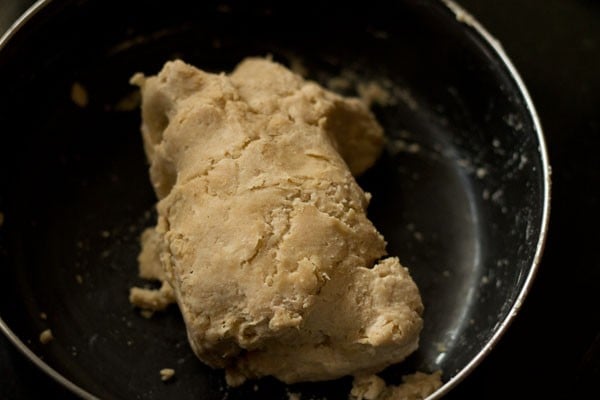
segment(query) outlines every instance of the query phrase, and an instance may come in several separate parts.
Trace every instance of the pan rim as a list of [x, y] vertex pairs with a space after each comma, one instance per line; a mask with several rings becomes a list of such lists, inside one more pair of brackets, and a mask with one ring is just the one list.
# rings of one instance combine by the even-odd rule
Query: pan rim
[[499, 59], [516, 85], [531, 119], [538, 142], [538, 151], [542, 165], [543, 185], [543, 193], [542, 216], [540, 226], [540, 231], [532, 263], [522, 287], [506, 317], [501, 321], [497, 329], [489, 340], [470, 362], [434, 393], [425, 400], [435, 400], [440, 399], [447, 394], [470, 374], [491, 352], [515, 319], [532, 287], [540, 265], [546, 242], [549, 224], [551, 192], [551, 167], [549, 162], [546, 143], [538, 114], [527, 88], [519, 73], [499, 41], [474, 17], [468, 11], [453, 0], [439, 0], [455, 18], [457, 22], [465, 25], [479, 35]]
[[[464, 24], [466, 29], [470, 29], [490, 48], [516, 85], [519, 94], [524, 101], [524, 106], [532, 121], [533, 128], [539, 144], [538, 151], [542, 167], [543, 203], [538, 240], [536, 244], [534, 256], [524, 282], [512, 306], [507, 314], [491, 337], [478, 353], [455, 375], [425, 400], [438, 400], [447, 394], [468, 376], [491, 352], [514, 321], [533, 285], [534, 280], [538, 272], [547, 238], [550, 214], [551, 194], [551, 168], [548, 157], [547, 147], [539, 117], [528, 90], [516, 68], [498, 40], [486, 30], [480, 22], [461, 6], [453, 0], [436, 0], [456, 19], [455, 23]], [[99, 399], [62, 375], [45, 362], [30, 349], [10, 328], [0, 316], [0, 330], [19, 351], [34, 364], [58, 383], [69, 390], [74, 394], [85, 399]], [[54, 0], [37, 0], [14, 22], [0, 38], [0, 51], [4, 48], [11, 38], [37, 13], [50, 4]]]
[[[18, 350], [22, 354], [30, 361], [58, 383], [76, 395], [84, 399], [95, 400], [100, 399], [72, 382], [50, 366], [31, 350], [9, 327], [0, 316], [0, 330]], [[7, 30], [0, 38], [0, 52], [5, 47], [8, 42], [16, 33], [25, 24], [36, 14], [53, 1], [51, 0], [38, 0], [26, 10]]]

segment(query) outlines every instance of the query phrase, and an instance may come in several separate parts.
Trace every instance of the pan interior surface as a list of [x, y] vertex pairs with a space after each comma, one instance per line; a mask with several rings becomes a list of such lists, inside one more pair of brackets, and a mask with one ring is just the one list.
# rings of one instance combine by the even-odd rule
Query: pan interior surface
[[[221, 371], [214, 371], [197, 360], [188, 345], [184, 326], [176, 306], [147, 320], [128, 304], [128, 288], [146, 283], [136, 276], [140, 233], [155, 222], [155, 197], [150, 184], [139, 130], [140, 114], [135, 105], [135, 90], [127, 81], [136, 72], [155, 74], [166, 60], [178, 58], [209, 71], [229, 71], [246, 56], [268, 56], [305, 73], [307, 77], [350, 96], [371, 88], [383, 89], [385, 100], [372, 106], [389, 139], [380, 161], [358, 181], [373, 197], [368, 214], [388, 241], [388, 252], [408, 267], [421, 290], [426, 309], [420, 349], [402, 365], [390, 367], [382, 375], [390, 382], [399, 382], [401, 375], [417, 370], [431, 372], [442, 369], [444, 382], [457, 375], [480, 353], [509, 316], [529, 276], [543, 226], [544, 168], [536, 126], [519, 87], [491, 47], [473, 30], [456, 21], [453, 14], [438, 1], [371, 2], [369, 9], [348, 4], [342, 8], [310, 1], [299, 7], [283, 2], [253, 4], [200, 2], [175, 2], [49, 1], [0, 49], [0, 123], [4, 145], [0, 146], [0, 209], [4, 220], [0, 230], [0, 318], [24, 343], [46, 363], [80, 388], [103, 399], [160, 398], [246, 399], [287, 398], [289, 393], [300, 393], [307, 398], [347, 399], [352, 379], [286, 386], [269, 377], [228, 390]], [[167, 384], [160, 381], [159, 369], [175, 368], [177, 377]], [[43, 346], [38, 342], [39, 332], [51, 327], [55, 340]]]

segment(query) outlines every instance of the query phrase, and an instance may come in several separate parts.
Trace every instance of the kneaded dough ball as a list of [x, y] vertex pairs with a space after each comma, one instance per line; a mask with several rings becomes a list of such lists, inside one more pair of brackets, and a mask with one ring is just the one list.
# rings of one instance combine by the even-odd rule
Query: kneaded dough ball
[[[405, 358], [417, 348], [423, 307], [417, 287], [397, 258], [385, 258], [385, 241], [366, 216], [368, 198], [353, 178], [373, 164], [381, 150], [383, 139], [381, 128], [360, 100], [343, 98], [269, 60], [254, 58], [244, 60], [231, 75], [206, 73], [180, 61], [167, 62], [159, 75], [146, 78], [138, 74], [131, 80], [142, 88], [143, 139], [150, 166], [151, 181], [158, 197], [158, 223], [154, 231], [146, 234], [140, 263], [142, 275], [166, 279], [182, 312], [191, 346], [200, 359], [213, 367], [226, 368], [228, 381], [233, 386], [249, 378], [271, 375], [287, 383], [333, 379], [349, 374], [374, 373]], [[157, 263], [165, 270], [158, 272]]]

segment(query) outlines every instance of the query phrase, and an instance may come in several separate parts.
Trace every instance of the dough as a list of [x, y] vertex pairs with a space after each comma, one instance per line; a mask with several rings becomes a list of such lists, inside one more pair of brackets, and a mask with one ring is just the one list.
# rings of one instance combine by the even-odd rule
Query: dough
[[171, 368], [164, 368], [159, 371], [160, 376], [162, 381], [165, 382], [171, 379], [175, 376], [175, 370]]
[[144, 236], [140, 267], [143, 276], [167, 280], [184, 318], [191, 347], [200, 359], [212, 367], [226, 368], [228, 384], [237, 385], [250, 378], [272, 375], [287, 383], [333, 379], [350, 374], [371, 374], [400, 361], [417, 348], [423, 307], [417, 287], [396, 257], [385, 258], [385, 240], [365, 215], [369, 196], [358, 186], [352, 174], [360, 174], [373, 164], [382, 149], [383, 131], [361, 101], [338, 96], [268, 60], [253, 58], [244, 60], [231, 75], [206, 73], [180, 61], [168, 62], [157, 76], [148, 77], [138, 74], [131, 79], [142, 91], [142, 132], [153, 185], [159, 201], [157, 227]]
[[355, 376], [352, 389], [350, 395], [350, 400], [423, 400], [433, 393], [442, 386], [441, 377], [441, 370], [430, 374], [419, 372], [412, 374], [403, 376], [401, 385], [391, 385], [387, 386], [384, 380], [375, 375], [363, 376]]
[[54, 340], [54, 337], [52, 332], [51, 329], [46, 329], [40, 333], [39, 338], [40, 343], [45, 344], [47, 344], [53, 340]]

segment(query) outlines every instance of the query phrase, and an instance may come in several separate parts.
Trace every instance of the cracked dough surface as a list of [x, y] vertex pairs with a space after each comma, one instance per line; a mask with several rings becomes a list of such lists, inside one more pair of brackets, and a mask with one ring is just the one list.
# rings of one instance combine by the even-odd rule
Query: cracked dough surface
[[[158, 198], [158, 222], [156, 228], [145, 233], [139, 259], [141, 276], [168, 281], [158, 293], [132, 288], [131, 301], [146, 307], [154, 301], [160, 306], [176, 299], [184, 318], [191, 347], [200, 359], [213, 367], [226, 368], [228, 383], [235, 386], [248, 378], [272, 375], [287, 383], [331, 379], [350, 374], [370, 374], [400, 361], [417, 348], [423, 308], [418, 289], [396, 257], [385, 258], [385, 240], [365, 215], [369, 199], [353, 178], [373, 164], [382, 149], [383, 133], [373, 116], [359, 100], [343, 98], [299, 77], [280, 65], [264, 59], [245, 59], [230, 75], [206, 73], [180, 61], [168, 62], [157, 76], [131, 78], [142, 90], [142, 131], [152, 183]], [[144, 303], [146, 296], [158, 296]]]

